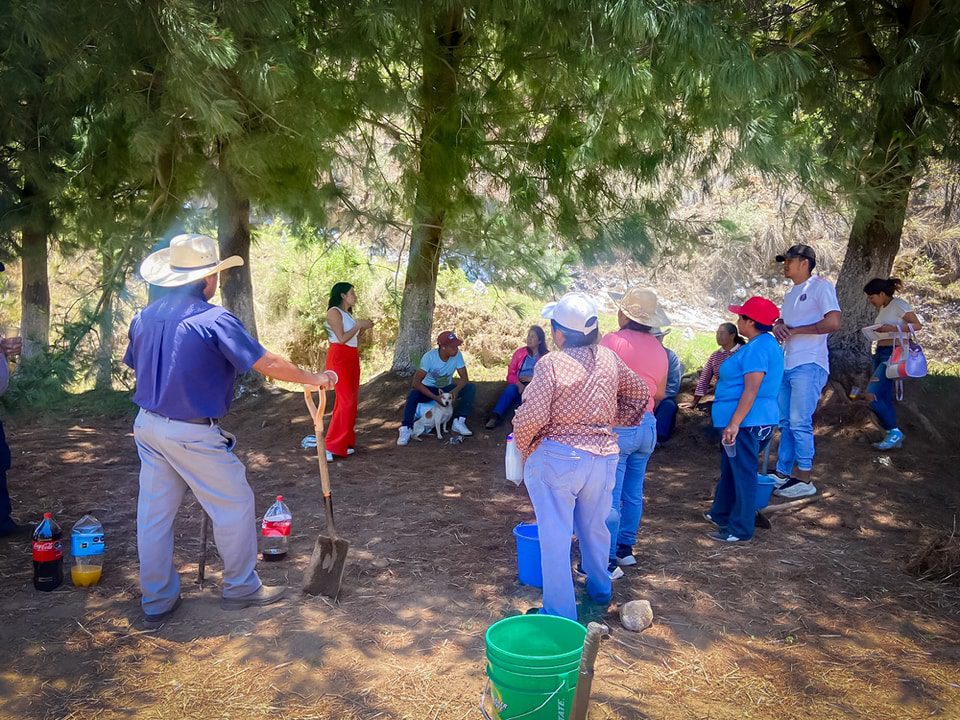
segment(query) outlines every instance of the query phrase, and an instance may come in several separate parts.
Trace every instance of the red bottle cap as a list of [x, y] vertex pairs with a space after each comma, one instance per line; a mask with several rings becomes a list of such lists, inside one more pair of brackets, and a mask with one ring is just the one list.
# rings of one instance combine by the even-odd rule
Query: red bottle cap
[[283, 497], [282, 495], [278, 495], [276, 498], [277, 501], [281, 502], [283, 501]]
[[45, 518], [43, 519], [52, 519], [52, 513], [48, 512], [45, 512], [43, 517]]

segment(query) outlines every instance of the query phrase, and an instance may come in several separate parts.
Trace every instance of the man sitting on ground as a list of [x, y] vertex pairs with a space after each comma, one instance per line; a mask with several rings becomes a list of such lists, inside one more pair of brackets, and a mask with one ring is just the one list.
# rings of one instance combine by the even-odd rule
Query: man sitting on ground
[[[453, 397], [455, 418], [451, 428], [453, 432], [465, 436], [473, 435], [466, 425], [466, 419], [471, 412], [477, 387], [469, 381], [465, 361], [458, 348], [462, 342], [453, 331], [443, 331], [437, 338], [437, 347], [424, 354], [419, 367], [412, 380], [412, 388], [407, 397], [397, 444], [401, 446], [407, 445], [410, 439], [418, 405], [432, 401], [441, 402], [441, 393], [449, 392]], [[458, 381], [453, 384], [453, 374], [456, 370]]]

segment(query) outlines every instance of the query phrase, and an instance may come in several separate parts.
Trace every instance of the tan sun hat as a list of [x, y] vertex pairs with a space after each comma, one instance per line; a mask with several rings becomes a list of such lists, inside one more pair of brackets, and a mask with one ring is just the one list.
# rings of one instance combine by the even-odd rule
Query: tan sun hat
[[243, 265], [243, 259], [236, 255], [220, 260], [216, 241], [209, 236], [197, 234], [182, 234], [176, 236], [171, 240], [169, 248], [163, 249], [149, 255], [140, 266], [140, 274], [148, 283], [161, 287], [177, 287], [197, 281], [226, 269]]
[[640, 324], [655, 328], [670, 325], [671, 321], [659, 306], [657, 295], [651, 288], [631, 288], [623, 297], [620, 304], [620, 310], [630, 319]]

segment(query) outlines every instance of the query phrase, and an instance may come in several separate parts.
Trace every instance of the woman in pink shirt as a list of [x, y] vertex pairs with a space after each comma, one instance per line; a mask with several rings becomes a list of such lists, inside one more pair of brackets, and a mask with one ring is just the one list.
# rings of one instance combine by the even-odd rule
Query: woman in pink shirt
[[534, 368], [538, 360], [548, 353], [544, 329], [539, 326], [535, 325], [529, 328], [526, 338], [526, 344], [515, 351], [509, 364], [506, 378], [508, 385], [501, 394], [485, 426], [488, 429], [493, 429], [501, 423], [503, 418], [510, 409], [521, 402], [522, 393], [532, 378]]
[[668, 359], [662, 344], [651, 332], [654, 328], [670, 325], [670, 320], [659, 306], [654, 290], [633, 287], [623, 296], [618, 314], [620, 330], [604, 336], [600, 344], [611, 349], [646, 383], [651, 394], [641, 422], [634, 426], [613, 428], [618, 435], [619, 457], [608, 525], [611, 533], [610, 563], [609, 570], [614, 578], [623, 574], [619, 567], [636, 565], [633, 549], [643, 510], [643, 486], [647, 464], [656, 444], [656, 418], [653, 412], [655, 402], [663, 398], [668, 372]]

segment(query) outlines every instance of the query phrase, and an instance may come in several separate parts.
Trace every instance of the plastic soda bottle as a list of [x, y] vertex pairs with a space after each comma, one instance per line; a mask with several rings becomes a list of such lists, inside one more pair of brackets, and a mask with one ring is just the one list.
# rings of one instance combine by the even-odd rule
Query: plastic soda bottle
[[34, 531], [32, 543], [32, 552], [34, 571], [33, 581], [36, 589], [42, 591], [51, 591], [62, 585], [63, 578], [62, 530], [53, 518], [51, 513], [47, 512], [40, 523]]
[[71, 578], [74, 585], [80, 587], [86, 587], [95, 585], [100, 581], [105, 550], [104, 531], [101, 523], [92, 514], [85, 514], [73, 527], [71, 537], [71, 552], [73, 560], [71, 568]]
[[285, 559], [288, 551], [289, 537], [292, 525], [292, 516], [288, 507], [283, 501], [283, 496], [277, 496], [275, 501], [265, 513], [262, 524], [261, 550], [264, 561], [273, 561]]

